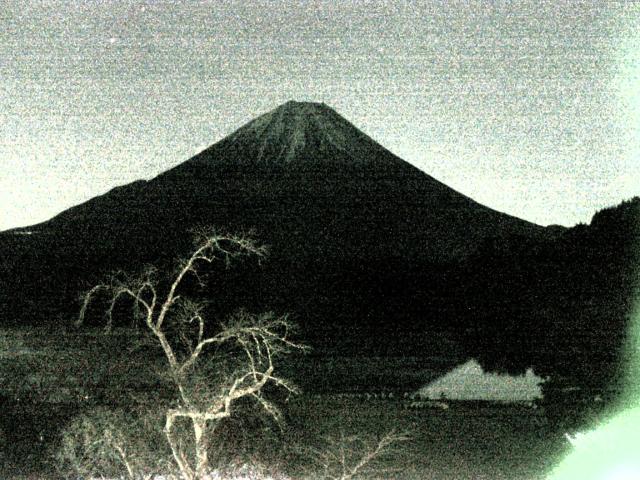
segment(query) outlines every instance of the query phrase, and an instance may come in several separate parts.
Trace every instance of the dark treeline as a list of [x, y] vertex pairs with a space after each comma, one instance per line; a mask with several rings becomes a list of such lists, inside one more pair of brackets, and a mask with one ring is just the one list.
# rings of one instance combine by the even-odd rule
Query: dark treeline
[[467, 264], [472, 280], [464, 293], [469, 309], [477, 309], [475, 317], [480, 327], [469, 340], [470, 351], [479, 338], [484, 341], [476, 353], [487, 366], [500, 370], [518, 369], [530, 362], [541, 375], [577, 377], [582, 385], [615, 389], [622, 359], [621, 355], [633, 303], [638, 291], [640, 232], [640, 198], [635, 199], [601, 211], [594, 216], [590, 225], [579, 225], [566, 231], [556, 240], [545, 242], [527, 242], [525, 238], [498, 244], [486, 244]]

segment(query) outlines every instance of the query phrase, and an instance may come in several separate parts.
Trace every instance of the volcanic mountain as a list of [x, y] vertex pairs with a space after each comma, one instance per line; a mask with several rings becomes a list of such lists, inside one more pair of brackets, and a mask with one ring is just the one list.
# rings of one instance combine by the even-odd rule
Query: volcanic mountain
[[[369, 349], [385, 351], [386, 343], [397, 337], [398, 346], [410, 337], [420, 345], [425, 324], [432, 322], [444, 324], [457, 313], [443, 313], [444, 305], [454, 305], [446, 286], [462, 281], [443, 266], [460, 263], [476, 254], [483, 244], [517, 238], [540, 242], [558, 235], [558, 229], [548, 229], [493, 210], [455, 191], [389, 152], [325, 104], [288, 102], [254, 120], [192, 158], [153, 179], [122, 186], [61, 213], [45, 223], [0, 234], [3, 300], [0, 313], [5, 322], [43, 322], [78, 311], [77, 294], [113, 270], [138, 271], [143, 264], [170, 265], [173, 258], [188, 252], [191, 228], [207, 224], [222, 232], [250, 232], [271, 250], [264, 268], [243, 280], [236, 278], [233, 282], [250, 307], [290, 312], [310, 335], [311, 342], [340, 350]], [[223, 305], [235, 303], [225, 295]]]
[[487, 208], [460, 194], [400, 159], [368, 137], [324, 104], [289, 102], [251, 122], [191, 159], [148, 182], [137, 182], [121, 187], [61, 214], [45, 224], [29, 229], [40, 232], [94, 227], [106, 234], [112, 227], [133, 229], [154, 218], [166, 235], [169, 226], [178, 226], [177, 235], [184, 235], [184, 227], [204, 223], [234, 230], [253, 229], [277, 251], [286, 246], [291, 258], [321, 255], [327, 249], [341, 251], [341, 256], [356, 255], [368, 258], [375, 252], [375, 257], [397, 256], [421, 260], [445, 260], [463, 257], [474, 251], [485, 238], [514, 235], [543, 236], [546, 229]]

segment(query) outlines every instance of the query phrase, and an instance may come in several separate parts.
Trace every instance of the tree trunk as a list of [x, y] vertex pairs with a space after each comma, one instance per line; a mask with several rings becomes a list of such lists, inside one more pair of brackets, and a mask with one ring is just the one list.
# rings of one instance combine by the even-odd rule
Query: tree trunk
[[174, 458], [180, 470], [183, 480], [193, 480], [196, 478], [194, 472], [187, 462], [178, 444], [173, 437], [173, 425], [176, 418], [175, 412], [169, 411], [166, 417], [165, 434], [171, 449]]
[[195, 443], [196, 463], [195, 476], [196, 480], [202, 480], [208, 472], [209, 467], [208, 462], [208, 448], [206, 436], [204, 435], [206, 431], [206, 420], [199, 418], [192, 418], [195, 437]]

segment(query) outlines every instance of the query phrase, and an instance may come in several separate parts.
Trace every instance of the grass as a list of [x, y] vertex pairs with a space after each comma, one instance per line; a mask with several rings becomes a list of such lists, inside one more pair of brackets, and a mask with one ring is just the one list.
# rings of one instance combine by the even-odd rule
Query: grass
[[403, 444], [397, 455], [386, 460], [381, 468], [397, 470], [392, 478], [403, 479], [479, 480], [484, 479], [530, 480], [543, 478], [566, 447], [562, 432], [547, 421], [545, 415], [522, 407], [464, 402], [452, 403], [449, 410], [411, 410], [403, 408], [400, 401], [385, 400], [371, 401], [323, 396], [318, 398], [299, 398], [292, 402], [290, 414], [293, 422], [293, 428], [302, 443], [313, 443], [313, 439], [342, 432], [350, 435], [379, 436], [392, 429], [409, 432], [412, 440]]
[[[450, 410], [406, 410], [400, 401], [390, 400], [370, 401], [324, 395], [320, 396], [303, 396], [290, 400], [288, 407], [289, 423], [284, 436], [292, 450], [319, 445], [322, 438], [355, 435], [365, 438], [379, 437], [390, 430], [409, 432], [411, 439], [401, 445], [394, 455], [384, 457], [376, 467], [388, 473], [379, 477], [369, 476], [365, 478], [394, 478], [400, 480], [500, 480], [529, 480], [542, 479], [568, 447], [562, 431], [547, 422], [544, 415], [518, 407], [484, 405], [469, 403], [452, 403]], [[39, 408], [10, 436], [11, 448], [4, 453], [7, 461], [1, 474], [2, 478], [18, 478], [22, 475], [34, 476], [42, 472], [44, 456], [50, 451], [47, 441], [39, 441], [37, 428], [56, 428], [56, 424], [70, 418], [73, 412], [61, 410], [43, 412]], [[304, 464], [310, 464], [312, 460], [300, 454], [293, 464], [287, 466], [295, 471]], [[24, 416], [27, 409], [23, 408], [19, 413]]]

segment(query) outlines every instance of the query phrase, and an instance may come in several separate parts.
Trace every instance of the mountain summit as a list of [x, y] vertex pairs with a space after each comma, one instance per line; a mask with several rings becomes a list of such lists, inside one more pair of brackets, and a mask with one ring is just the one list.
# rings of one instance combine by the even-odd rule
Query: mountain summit
[[344, 149], [348, 141], [350, 126], [347, 122], [343, 122], [341, 117], [326, 105], [314, 103], [289, 101], [277, 108], [257, 118], [238, 130], [230, 136], [229, 141], [245, 143], [255, 142], [259, 147], [258, 161], [263, 158], [271, 145], [286, 145], [290, 148], [285, 152], [285, 158], [293, 158], [297, 150], [301, 150], [307, 143], [316, 143], [334, 148]]
[[325, 162], [342, 161], [363, 167], [374, 163], [382, 159], [387, 162], [397, 163], [398, 159], [331, 108], [323, 103], [301, 102], [290, 101], [258, 117], [192, 159], [191, 163], [206, 162], [214, 157], [216, 162], [225, 161], [233, 161], [236, 165], [248, 163], [255, 164], [267, 163], [273, 165], [303, 162], [312, 166], [316, 161]]
[[380, 149], [379, 145], [365, 135], [332, 109], [323, 103], [300, 102], [290, 101], [257, 118], [238, 130], [225, 140], [230, 144], [257, 147], [254, 158], [258, 162], [262, 160], [288, 162], [310, 153], [314, 156], [321, 152], [341, 151], [350, 154], [353, 159], [363, 157], [357, 153], [372, 152]]

